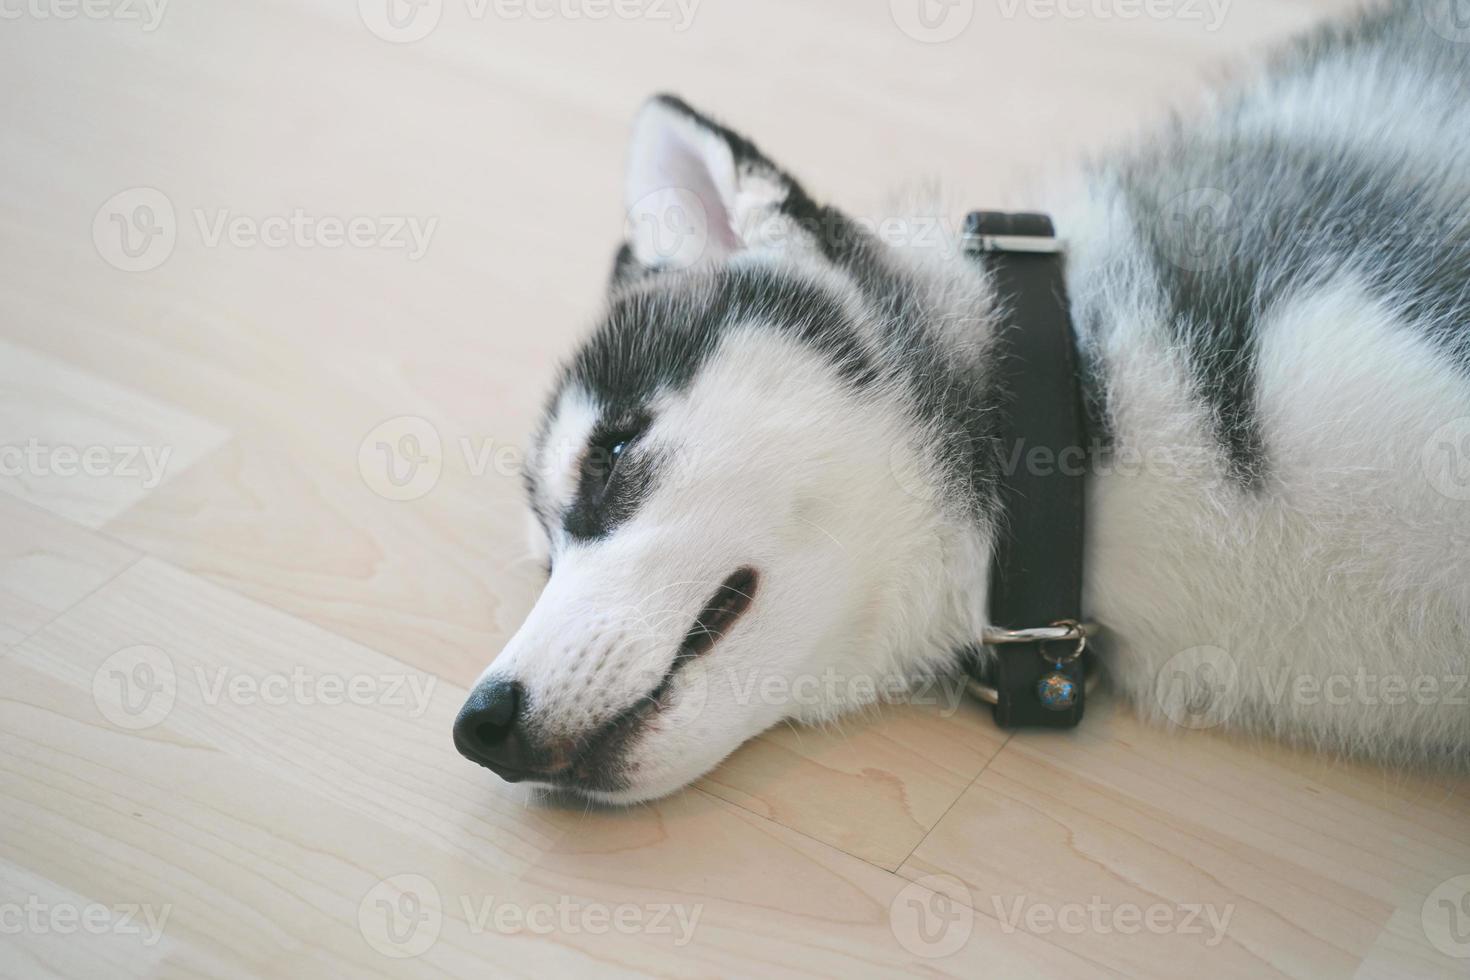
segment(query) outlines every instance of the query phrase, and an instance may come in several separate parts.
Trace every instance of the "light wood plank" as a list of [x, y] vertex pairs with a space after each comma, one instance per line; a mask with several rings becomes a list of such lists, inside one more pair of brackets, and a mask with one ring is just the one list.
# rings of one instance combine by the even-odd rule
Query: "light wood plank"
[[150, 396], [80, 370], [65, 362], [0, 339], [0, 457], [0, 491], [95, 529], [162, 486], [227, 439], [227, 431]]
[[[341, 428], [335, 441], [297, 441], [241, 436], [180, 479], [167, 496], [150, 500], [108, 525], [108, 532], [147, 552], [199, 572], [224, 585], [464, 686], [474, 681], [517, 628], [544, 582], [544, 568], [528, 555], [527, 519], [521, 508], [519, 473], [472, 476], [448, 455], [436, 486], [412, 502], [387, 499], [374, 493], [358, 469], [358, 447], [377, 422], [365, 422], [361, 430]], [[439, 424], [448, 453], [454, 452], [448, 425]]]
[[[515, 883], [515, 875], [496, 869], [496, 835], [465, 830], [453, 840], [404, 820], [394, 799], [374, 807], [348, 804], [293, 779], [271, 759], [236, 744], [208, 744], [173, 728], [173, 717], [140, 736], [97, 722], [94, 711], [70, 715], [86, 692], [21, 666], [18, 686], [28, 699], [54, 706], [7, 713], [2, 734], [6, 794], [0, 805], [4, 860], [25, 870], [19, 877], [7, 873], [10, 890], [39, 895], [51, 908], [100, 903], [110, 908], [143, 907], [163, 918], [162, 934], [105, 932], [66, 934], [61, 951], [54, 928], [30, 929], [0, 937], [0, 960], [60, 976], [250, 976], [303, 975], [318, 969], [353, 975], [434, 975], [472, 973], [487, 956], [508, 976], [537, 976], [548, 970], [601, 968], [597, 961], [554, 943], [506, 943], [512, 938], [473, 928], [454, 896], [497, 896], [521, 905], [554, 902], [557, 896]], [[440, 902], [421, 889], [435, 916], [416, 934], [410, 915], [402, 914], [397, 944], [387, 926], [397, 895], [379, 883], [396, 880], [436, 882]], [[433, 791], [445, 807], [465, 792], [450, 781]], [[397, 958], [421, 939], [434, 941], [413, 958]], [[531, 814], [521, 835], [541, 834]], [[464, 812], [466, 828], [482, 819]]]
[[37, 507], [0, 495], [0, 651], [34, 633], [66, 609], [122, 571], [140, 557], [135, 551], [105, 536], [74, 526]]
[[[694, 791], [640, 809], [589, 816], [541, 857], [525, 879], [544, 887], [603, 895], [612, 903], [695, 902], [702, 906], [699, 942], [666, 960], [676, 973], [886, 977], [897, 975], [1084, 977], [1111, 975], [1104, 967], [1027, 936], [1004, 933], [993, 919], [972, 914], [921, 884], [910, 883], [739, 808]], [[640, 967], [650, 972], [660, 969], [655, 959]]]
[[[1464, 778], [1391, 775], [1366, 767], [1200, 732], [1182, 734], [1144, 727], [1128, 713], [1105, 701], [1090, 708], [1087, 727], [1069, 735], [1011, 740], [899, 872], [909, 877], [945, 872], [965, 880], [977, 906], [1003, 918], [1005, 910], [1086, 906], [1096, 896], [1109, 906], [1157, 907], [1181, 927], [1149, 934], [1146, 944], [1115, 927], [1111, 917], [1072, 932], [1043, 921], [1037, 933], [1119, 970], [1136, 975], [1169, 975], [1168, 962], [1181, 958], [1207, 965], [1211, 976], [1349, 976], [1377, 949], [1384, 958], [1408, 956], [1433, 972], [1458, 966], [1397, 919], [1386, 937], [1378, 938], [1393, 917], [1411, 909], [1416, 919], [1425, 896], [1458, 868], [1470, 867], [1470, 811]], [[1223, 929], [1183, 930], [1180, 910], [1200, 906], [1227, 921]], [[1004, 841], [1001, 847], [976, 846], [983, 840]]]
[[781, 725], [746, 745], [697, 785], [710, 793], [891, 871], [896, 870], [1005, 742], [1006, 734], [995, 727], [988, 709], [968, 698], [960, 687], [942, 685], [916, 695], [924, 703], [896, 706], [820, 730]]
[[449, 731], [466, 691], [152, 559], [144, 559], [9, 654], [9, 660], [88, 695], [83, 702], [55, 691], [44, 701], [36, 691], [23, 700], [28, 707], [74, 716], [72, 751], [84, 756], [89, 730], [110, 725], [151, 741], [155, 731], [239, 756], [323, 798], [441, 842], [466, 861], [517, 873], [561, 832], [553, 816], [526, 809], [526, 793], [492, 779], [454, 754]]

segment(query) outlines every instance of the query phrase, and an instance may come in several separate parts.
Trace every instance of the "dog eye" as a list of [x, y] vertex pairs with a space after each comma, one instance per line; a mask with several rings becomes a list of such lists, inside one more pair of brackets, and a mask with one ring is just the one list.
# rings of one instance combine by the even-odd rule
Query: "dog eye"
[[601, 485], [605, 487], [612, 478], [622, 457], [641, 434], [639, 430], [628, 429], [611, 432], [595, 441], [592, 455], [589, 461], [594, 466], [594, 472]]

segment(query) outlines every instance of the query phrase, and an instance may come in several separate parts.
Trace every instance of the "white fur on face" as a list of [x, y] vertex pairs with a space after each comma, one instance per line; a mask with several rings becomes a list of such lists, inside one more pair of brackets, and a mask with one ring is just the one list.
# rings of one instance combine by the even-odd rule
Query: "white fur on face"
[[563, 547], [567, 538], [558, 521], [553, 519], [554, 513], [568, 505], [576, 495], [581, 460], [600, 414], [598, 408], [587, 395], [578, 388], [568, 387], [559, 397], [543, 439], [532, 459], [533, 473], [538, 489], [541, 520], [534, 521], [531, 529], [532, 551], [544, 557], [547, 550]]
[[[981, 604], [961, 586], [985, 566], [974, 524], [946, 518], [936, 500], [895, 477], [895, 462], [914, 455], [920, 440], [895, 399], [853, 393], [824, 357], [770, 327], [731, 331], [687, 391], [662, 398], [639, 447], [664, 454], [652, 490], [632, 518], [598, 541], [560, 543], [552, 576], [537, 606], [486, 675], [521, 682], [531, 706], [528, 723], [553, 738], [574, 740], [599, 728], [650, 694], [667, 674], [694, 619], [724, 580], [742, 566], [760, 574], [754, 604], [713, 648], [680, 668], [669, 691], [624, 760], [628, 790], [591, 795], [622, 803], [663, 795], [700, 776], [745, 740], [787, 717], [813, 722], [899, 692], [907, 682], [942, 671], [977, 628]], [[566, 395], [561, 403], [581, 414], [586, 397]], [[928, 463], [912, 457], [906, 471], [925, 474]], [[582, 426], [556, 418], [550, 432]]]

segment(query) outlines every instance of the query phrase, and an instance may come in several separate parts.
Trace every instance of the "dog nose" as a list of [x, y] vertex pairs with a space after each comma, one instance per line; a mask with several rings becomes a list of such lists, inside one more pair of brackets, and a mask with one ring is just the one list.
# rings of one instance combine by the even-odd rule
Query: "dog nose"
[[516, 782], [533, 775], [530, 746], [519, 724], [524, 714], [525, 696], [521, 684], [511, 681], [493, 680], [475, 687], [456, 719], [453, 730], [454, 742], [458, 751], [467, 758], [493, 771], [509, 782]]

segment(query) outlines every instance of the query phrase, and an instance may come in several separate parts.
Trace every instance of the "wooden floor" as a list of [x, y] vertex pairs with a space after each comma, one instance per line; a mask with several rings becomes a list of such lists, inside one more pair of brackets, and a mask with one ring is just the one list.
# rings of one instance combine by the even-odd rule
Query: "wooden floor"
[[[960, 204], [1020, 204], [1033, 183], [1191, 100], [1232, 62], [1342, 6], [1325, 0], [1233, 0], [1220, 23], [1196, 0], [1161, 18], [1061, 14], [1029, 0], [936, 7], [970, 21], [926, 27], [901, 0], [702, 0], [687, 27], [672, 0], [644, 3], [644, 19], [595, 19], [576, 2], [549, 20], [475, 0], [427, 2], [417, 20], [386, 20], [379, 0], [177, 1], [150, 30], [149, 5], [31, 0], [0, 30], [0, 848], [0, 976], [783, 975], [1467, 977], [1470, 963], [1470, 790], [1463, 781], [1390, 773], [1201, 733], [1155, 732], [1104, 701], [1076, 734], [1004, 736], [980, 707], [894, 709], [826, 731], [780, 728], [752, 742], [696, 787], [655, 804], [612, 813], [538, 802], [455, 755], [448, 729], [465, 692], [534, 601], [539, 570], [525, 557], [517, 456], [554, 365], [593, 314], [620, 226], [621, 163], [629, 115], [647, 93], [673, 89], [753, 134], [822, 196], [860, 210], [906, 182], [937, 176]], [[421, 469], [389, 479], [379, 444], [417, 452]]]

